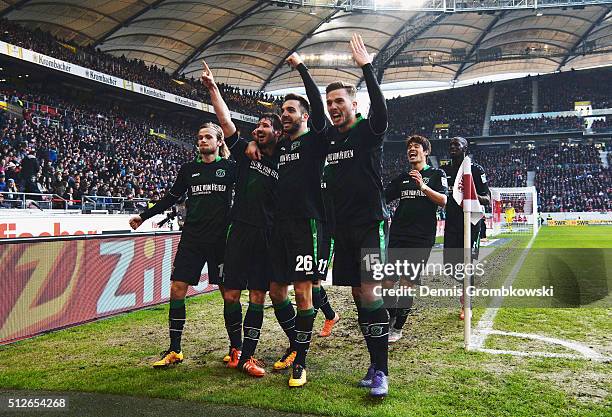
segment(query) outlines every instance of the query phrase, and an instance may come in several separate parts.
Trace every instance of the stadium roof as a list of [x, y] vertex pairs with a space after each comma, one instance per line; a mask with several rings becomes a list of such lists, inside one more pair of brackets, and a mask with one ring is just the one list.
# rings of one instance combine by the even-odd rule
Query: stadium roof
[[[337, 80], [360, 84], [361, 72], [351, 63], [348, 41], [353, 32], [361, 33], [369, 50], [376, 54], [375, 66], [383, 75], [383, 83], [407, 81], [439, 81], [466, 80], [507, 73], [545, 73], [572, 68], [576, 69], [612, 64], [612, 2], [598, 2], [562, 8], [516, 8], [512, 6], [492, 7], [472, 12], [455, 9], [450, 13], [421, 7], [374, 10], [344, 7], [288, 7], [287, 2], [244, 0], [18, 0], [0, 0], [0, 16], [32, 28], [37, 27], [81, 45], [95, 45], [114, 55], [141, 59], [148, 63], [165, 67], [168, 72], [197, 77], [201, 69], [200, 58], [206, 58], [218, 81], [246, 88], [271, 91], [302, 85], [298, 75], [282, 63], [292, 51], [297, 50], [305, 57], [317, 82], [322, 84]], [[539, 2], [553, 4], [552, 0]]]

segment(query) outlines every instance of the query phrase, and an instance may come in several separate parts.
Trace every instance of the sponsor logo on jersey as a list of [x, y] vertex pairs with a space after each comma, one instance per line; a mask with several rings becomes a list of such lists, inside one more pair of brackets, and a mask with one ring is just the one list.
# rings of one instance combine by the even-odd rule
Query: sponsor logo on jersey
[[251, 161], [250, 166], [250, 168], [260, 173], [265, 176], [271, 177], [277, 180], [278, 180], [278, 172], [270, 167], [266, 166], [259, 161]]
[[418, 190], [402, 190], [400, 199], [412, 199], [418, 197], [426, 197], [426, 196], [422, 191]]
[[200, 176], [200, 173], [194, 173], [193, 175], [192, 173], [192, 178], [195, 177]]
[[341, 151], [331, 153], [327, 155], [327, 160], [328, 164], [337, 164], [339, 160], [349, 159], [353, 158], [354, 153], [355, 152], [352, 149]]
[[222, 184], [201, 184], [199, 185], [195, 185], [191, 186], [192, 195], [200, 195], [209, 194], [213, 192], [226, 192], [226, 185]]
[[287, 162], [298, 160], [300, 159], [300, 154], [298, 153], [288, 153], [290, 154], [285, 154], [280, 156], [279, 161], [279, 165], [282, 165], [286, 163]]
[[223, 169], [218, 169], [216, 172], [216, 176], [220, 178], [225, 177], [226, 171]]

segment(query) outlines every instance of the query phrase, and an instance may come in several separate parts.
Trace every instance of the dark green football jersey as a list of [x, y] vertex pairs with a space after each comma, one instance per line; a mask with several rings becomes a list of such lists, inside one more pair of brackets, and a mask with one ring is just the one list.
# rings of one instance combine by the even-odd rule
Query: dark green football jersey
[[180, 169], [175, 183], [165, 196], [154, 206], [141, 214], [142, 219], [147, 219], [163, 212], [173, 205], [182, 196], [187, 192], [186, 209], [186, 216], [183, 231], [184, 235], [188, 234], [196, 237], [203, 242], [215, 242], [219, 239], [224, 237], [227, 231], [234, 184], [236, 177], [236, 164], [232, 161], [220, 158], [211, 163], [204, 163], [198, 156], [196, 160], [183, 164]]
[[235, 199], [231, 214], [232, 221], [240, 221], [258, 227], [271, 228], [277, 204], [277, 188], [279, 176], [278, 169], [278, 155], [270, 156], [263, 154], [260, 161], [252, 161], [244, 154], [248, 143], [235, 134], [225, 140], [238, 165]]
[[[390, 238], [430, 241], [435, 241], [437, 221], [436, 213], [438, 208], [419, 188], [408, 172], [404, 172], [390, 182], [385, 191], [385, 198], [388, 203], [399, 198], [399, 204], [393, 216], [390, 231]], [[427, 165], [420, 172], [424, 182], [429, 188], [443, 194], [447, 194], [447, 184], [445, 172]]]

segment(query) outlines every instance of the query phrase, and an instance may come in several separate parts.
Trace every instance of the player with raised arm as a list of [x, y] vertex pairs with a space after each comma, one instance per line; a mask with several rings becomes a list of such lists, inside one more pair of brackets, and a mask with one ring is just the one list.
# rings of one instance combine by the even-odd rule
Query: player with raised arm
[[382, 158], [383, 138], [387, 129], [388, 119], [386, 102], [375, 77], [371, 58], [360, 35], [354, 34], [350, 42], [353, 58], [363, 72], [371, 102], [369, 119], [357, 114], [356, 90], [354, 86], [340, 82], [330, 83], [326, 89], [327, 109], [334, 127], [328, 130], [329, 150], [327, 155], [326, 180], [328, 191], [331, 195], [333, 215], [335, 222], [333, 234], [335, 245], [333, 276], [334, 285], [351, 286], [354, 300], [358, 310], [358, 319], [370, 356], [370, 366], [366, 375], [358, 385], [370, 388], [370, 394], [375, 397], [385, 397], [388, 392], [388, 345], [389, 317], [380, 297], [375, 295], [374, 289], [378, 283], [362, 279], [361, 274], [364, 270], [362, 250], [369, 249], [374, 251], [365, 255], [384, 262], [386, 254], [387, 213], [382, 182]]
[[[453, 198], [449, 198], [446, 205], [445, 214], [444, 247], [444, 262], [455, 265], [463, 263], [463, 256], [462, 251], [456, 250], [464, 248], [464, 242], [463, 238], [464, 232], [463, 213], [463, 209]], [[449, 143], [449, 151], [452, 163], [441, 167], [446, 174], [448, 185], [452, 188], [455, 182], [457, 174], [467, 153], [468, 147], [468, 143], [466, 139], [462, 137], [453, 137]], [[490, 194], [485, 173], [482, 167], [478, 164], [472, 162], [472, 175], [474, 182], [479, 203], [483, 205], [490, 205]], [[471, 225], [471, 251], [473, 259], [477, 259], [480, 245], [480, 233], [481, 221], [475, 225]], [[461, 297], [461, 304], [460, 319], [464, 320], [463, 297]]]
[[[387, 202], [399, 199], [399, 204], [394, 214], [390, 229], [389, 248], [391, 252], [399, 252], [391, 256], [392, 262], [396, 259], [414, 264], [426, 263], [435, 242], [437, 223], [436, 215], [438, 207], [444, 207], [447, 200], [447, 187], [446, 174], [441, 170], [427, 165], [427, 158], [431, 151], [431, 144], [427, 138], [414, 134], [407, 139], [407, 154], [411, 169], [402, 173], [391, 181], [385, 190], [385, 197]], [[400, 301], [383, 296], [387, 305], [391, 321], [389, 339], [389, 344], [398, 341], [402, 335], [402, 330], [413, 304], [413, 296], [404, 296]], [[403, 287], [412, 287], [420, 284], [420, 275], [407, 277], [403, 276], [399, 277], [399, 285]], [[392, 288], [395, 280], [385, 280], [384, 284], [385, 288]]]
[[[275, 114], [262, 114], [254, 131], [253, 136], [262, 155], [261, 161], [252, 161], [246, 157], [245, 152], [248, 142], [238, 137], [236, 126], [232, 122], [229, 110], [220, 93], [212, 73], [204, 61], [204, 70], [201, 78], [203, 83], [208, 89], [216, 115], [226, 137], [226, 143], [231, 150], [238, 165], [235, 199], [231, 214], [231, 222], [227, 235], [224, 276], [224, 318], [230, 341], [230, 353], [226, 366], [239, 369], [254, 377], [261, 377], [265, 375], [263, 363], [255, 359], [254, 355], [262, 328], [265, 297], [268, 290], [271, 271], [269, 248], [269, 240], [277, 198], [276, 191], [278, 179], [278, 159], [275, 155], [275, 149], [282, 132], [282, 124], [279, 116]], [[243, 323], [240, 300], [241, 290], [249, 289], [249, 305]], [[240, 332], [241, 325], [243, 329], [243, 341]]]
[[[310, 345], [315, 314], [312, 301], [312, 287], [320, 278], [321, 272], [326, 266], [326, 260], [320, 256], [322, 221], [325, 216], [321, 190], [321, 175], [328, 144], [324, 135], [327, 123], [321, 98], [318, 92], [308, 95], [311, 102], [297, 94], [286, 94], [282, 109], [281, 119], [285, 136], [277, 145], [279, 161], [278, 203], [274, 221], [271, 244], [273, 274], [270, 286], [270, 294], [278, 321], [290, 340], [290, 347], [282, 358], [273, 365], [275, 370], [292, 367], [289, 387], [299, 387], [306, 384], [306, 356]], [[297, 62], [296, 54], [286, 59], [290, 65], [296, 66], [305, 84], [314, 84], [305, 66]], [[296, 316], [288, 297], [288, 286], [293, 283], [298, 311]], [[254, 159], [260, 158], [260, 153], [252, 141], [249, 154]], [[308, 121], [312, 113], [312, 130], [308, 130]]]
[[199, 153], [195, 160], [184, 164], [180, 167], [177, 178], [172, 187], [162, 199], [139, 215], [133, 217], [128, 221], [134, 231], [146, 220], [169, 209], [187, 192], [186, 217], [177, 251], [174, 260], [171, 277], [169, 320], [170, 347], [162, 355], [162, 359], [154, 363], [152, 367], [161, 368], [182, 362], [184, 357], [181, 347], [181, 340], [186, 318], [185, 299], [189, 285], [194, 286], [199, 283], [203, 266], [208, 263], [209, 284], [217, 284], [223, 293], [223, 264], [225, 241], [236, 171], [235, 163], [226, 159], [229, 155], [221, 127], [212, 123], [205, 123], [199, 128], [197, 143]]

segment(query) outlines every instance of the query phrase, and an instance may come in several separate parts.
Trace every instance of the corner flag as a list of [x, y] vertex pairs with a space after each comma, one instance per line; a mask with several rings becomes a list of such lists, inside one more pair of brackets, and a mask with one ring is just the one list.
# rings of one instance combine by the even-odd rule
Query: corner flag
[[462, 207], [464, 212], [470, 213], [470, 222], [475, 225], [484, 215], [484, 210], [481, 204], [479, 203], [477, 194], [471, 171], [471, 160], [467, 155], [463, 161], [456, 176], [455, 182], [453, 186], [453, 197], [457, 204]]

